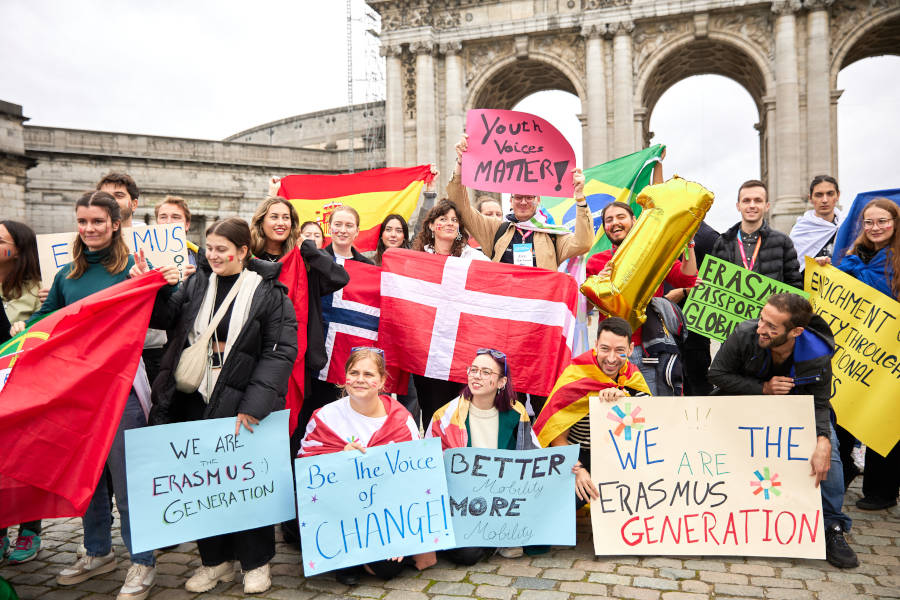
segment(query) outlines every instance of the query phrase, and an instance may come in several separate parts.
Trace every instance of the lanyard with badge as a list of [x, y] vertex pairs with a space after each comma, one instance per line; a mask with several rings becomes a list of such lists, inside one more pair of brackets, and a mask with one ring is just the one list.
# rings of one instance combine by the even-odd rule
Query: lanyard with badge
[[517, 228], [521, 234], [523, 243], [513, 244], [513, 264], [525, 266], [534, 266], [534, 260], [533, 243], [526, 243], [527, 238], [534, 232]]
[[758, 235], [753, 254], [748, 265], [748, 263], [740, 230], [738, 230], [737, 235], [738, 241], [737, 241], [744, 267], [752, 271], [754, 265], [756, 261], [761, 244], [761, 235]]

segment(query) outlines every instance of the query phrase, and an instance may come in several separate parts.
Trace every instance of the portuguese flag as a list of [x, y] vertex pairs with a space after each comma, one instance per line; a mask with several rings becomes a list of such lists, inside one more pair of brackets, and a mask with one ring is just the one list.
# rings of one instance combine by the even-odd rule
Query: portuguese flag
[[157, 270], [128, 280], [89, 296], [49, 315], [0, 346], [0, 477], [0, 527], [37, 519], [81, 515], [85, 512], [104, 466], [136, 373], [156, 293], [166, 282]]
[[[636, 201], [637, 196], [646, 185], [650, 184], [654, 169], [662, 160], [665, 149], [664, 145], [659, 144], [585, 170], [585, 195], [594, 219], [595, 238], [592, 247], [586, 254], [586, 258], [610, 248], [611, 244], [606, 237], [601, 218], [601, 211], [608, 204], [614, 201], [625, 202], [631, 206], [636, 216], [640, 215], [642, 208]], [[574, 232], [575, 209], [574, 199], [542, 198], [542, 207], [552, 218], [556, 224], [561, 224]]]
[[290, 200], [297, 211], [300, 222], [313, 221], [319, 223], [325, 234], [325, 244], [330, 243], [329, 216], [339, 206], [348, 205], [357, 210], [360, 216], [360, 233], [354, 245], [358, 251], [376, 250], [379, 228], [384, 218], [390, 214], [399, 214], [408, 221], [414, 212], [422, 187], [433, 180], [429, 164], [410, 168], [386, 168], [341, 175], [292, 175], [282, 178], [279, 195]]

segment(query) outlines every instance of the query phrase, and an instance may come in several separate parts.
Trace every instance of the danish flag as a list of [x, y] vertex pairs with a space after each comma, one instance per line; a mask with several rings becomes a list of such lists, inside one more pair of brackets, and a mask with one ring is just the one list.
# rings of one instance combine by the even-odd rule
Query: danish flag
[[480, 348], [494, 348], [507, 354], [513, 386], [517, 391], [546, 396], [571, 358], [576, 319], [577, 283], [567, 274], [543, 269], [436, 255], [408, 250], [392, 249], [384, 254], [381, 281], [381, 316], [378, 336], [389, 364], [437, 379], [467, 382], [466, 370]]
[[[344, 366], [352, 348], [363, 346], [383, 347], [379, 344], [379, 321], [381, 313], [380, 280], [381, 268], [360, 262], [347, 260], [343, 265], [350, 277], [350, 281], [344, 288], [322, 298], [322, 313], [324, 324], [327, 361], [317, 379], [343, 385], [345, 379]], [[387, 393], [407, 394], [408, 389], [408, 374], [397, 367], [388, 367]]]

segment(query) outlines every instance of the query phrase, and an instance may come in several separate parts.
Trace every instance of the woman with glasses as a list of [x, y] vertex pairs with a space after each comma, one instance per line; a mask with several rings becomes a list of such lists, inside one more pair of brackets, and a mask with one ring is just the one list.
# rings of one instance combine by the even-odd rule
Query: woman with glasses
[[875, 198], [864, 206], [862, 217], [862, 231], [848, 251], [838, 268], [895, 300], [900, 299], [900, 238], [897, 234], [897, 226], [900, 219], [900, 206], [886, 198]]
[[[419, 439], [419, 431], [410, 414], [401, 404], [387, 395], [382, 395], [387, 376], [384, 354], [381, 349], [370, 347], [354, 347], [345, 365], [345, 382], [341, 389], [346, 395], [314, 412], [305, 432], [298, 457], [313, 456], [343, 451], [362, 452], [368, 447]], [[410, 564], [422, 569], [437, 562], [434, 553], [430, 552], [405, 560], [401, 557], [340, 570], [335, 574], [338, 581], [346, 585], [358, 584], [362, 571], [385, 580], [391, 579], [400, 573], [405, 565]]]
[[[890, 297], [896, 300], [900, 299], [900, 237], [897, 233], [897, 227], [900, 222], [900, 207], [887, 198], [875, 198], [864, 206], [862, 214], [863, 229], [839, 265], [839, 269]], [[884, 457], [870, 449], [866, 449], [862, 488], [863, 497], [856, 502], [856, 507], [865, 510], [881, 510], [895, 506], [900, 488], [900, 443]]]
[[[540, 447], [532, 431], [530, 421], [523, 405], [516, 400], [516, 394], [513, 389], [506, 354], [494, 349], [483, 348], [478, 350], [471, 366], [467, 369], [468, 383], [459, 396], [437, 410], [426, 430], [425, 436], [440, 438], [443, 451], [450, 448], [469, 447], [514, 450], [536, 449]], [[471, 547], [446, 550], [446, 556], [455, 563], [462, 565], [472, 565], [494, 553], [494, 548]], [[503, 548], [500, 552], [502, 556], [513, 557], [522, 555], [522, 548]]]

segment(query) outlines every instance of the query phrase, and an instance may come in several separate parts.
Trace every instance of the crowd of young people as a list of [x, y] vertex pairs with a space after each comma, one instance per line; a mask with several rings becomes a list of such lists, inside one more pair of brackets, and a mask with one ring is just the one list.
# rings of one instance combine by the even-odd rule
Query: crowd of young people
[[[236, 435], [282, 407], [294, 361], [305, 360], [307, 391], [292, 444], [292, 454], [306, 455], [338, 451], [364, 452], [366, 447], [429, 436], [440, 438], [444, 449], [464, 446], [510, 449], [581, 443], [582, 453], [574, 471], [578, 506], [598, 496], [590, 474], [590, 434], [586, 396], [571, 397], [566, 369], [548, 399], [531, 397], [532, 417], [514, 393], [516, 370], [541, 367], [521, 364], [500, 349], [484, 348], [473, 357], [465, 385], [414, 375], [407, 394], [394, 399], [383, 394], [386, 377], [384, 354], [376, 348], [356, 348], [345, 365], [345, 385], [337, 386], [317, 379], [326, 361], [321, 299], [348, 284], [346, 260], [378, 265], [391, 248], [552, 269], [589, 249], [594, 234], [581, 171], [575, 171], [576, 224], [574, 234], [550, 224], [536, 196], [514, 194], [511, 213], [503, 215], [498, 200], [484, 196], [471, 206], [458, 161], [443, 200], [429, 189], [417, 234], [400, 214], [388, 215], [380, 225], [377, 249], [363, 254], [354, 245], [360, 228], [360, 215], [350, 206], [337, 207], [328, 219], [329, 245], [320, 222], [301, 222], [291, 202], [274, 196], [263, 201], [249, 223], [236, 217], [214, 222], [205, 232], [203, 249], [193, 248], [183, 281], [174, 267], [159, 268], [168, 283], [158, 293], [150, 323], [164, 338], [148, 336], [144, 359], [154, 367], [138, 371], [103, 472], [83, 521], [85, 547], [75, 563], [59, 572], [58, 583], [72, 585], [116, 568], [111, 536], [113, 497], [119, 512], [124, 544], [131, 549], [123, 431], [136, 427], [220, 417], [234, 417]], [[131, 256], [122, 235], [138, 205], [139, 188], [128, 174], [109, 174], [75, 203], [74, 260], [57, 273], [50, 288], [41, 290], [35, 235], [26, 224], [0, 220], [0, 271], [5, 337], [13, 336], [40, 317], [151, 268], [141, 256]], [[741, 185], [736, 204], [742, 220], [720, 236], [705, 225], [703, 252], [802, 288], [797, 249], [823, 263], [829, 262], [839, 217], [837, 181], [827, 176], [815, 178], [809, 190], [813, 209], [799, 220], [791, 238], [768, 227], [765, 218], [769, 207], [766, 185], [754, 179]], [[781, 369], [801, 335], [824, 340], [814, 368], [829, 372], [829, 331], [792, 297], [771, 299], [760, 318], [737, 328], [709, 371], [710, 381], [731, 394], [800, 392], [793, 384], [795, 361]], [[642, 336], [620, 318], [601, 320], [594, 349], [572, 360], [572, 370], [594, 382], [590, 389], [609, 402], [628, 394], [678, 395], [681, 388], [666, 379], [642, 349]], [[239, 561], [246, 593], [264, 592], [271, 584], [269, 564], [275, 553], [274, 525], [198, 540], [202, 564], [184, 584], [189, 591], [202, 593], [234, 578], [233, 561]], [[900, 297], [900, 211], [893, 201], [876, 198], [863, 209], [860, 234], [839, 265], [842, 270], [893, 299]], [[816, 483], [822, 482], [828, 534], [828, 561], [844, 568], [859, 564], [842, 535], [851, 525], [841, 509], [852, 437], [835, 425], [824, 390], [814, 389], [817, 405]], [[861, 509], [879, 510], [896, 504], [900, 471], [897, 447], [886, 457], [867, 451]], [[297, 247], [308, 270], [307, 350], [298, 357], [295, 310], [279, 278], [280, 260]], [[591, 259], [588, 273], [602, 274], [637, 220], [628, 204], [612, 203], [603, 209], [601, 222], [614, 248]], [[156, 579], [154, 552], [133, 553], [119, 600], [146, 599]], [[656, 296], [678, 304], [696, 282], [697, 258], [692, 241], [683, 262], [676, 262]], [[337, 573], [341, 581], [354, 584], [363, 572], [390, 579], [406, 566], [423, 569], [435, 562], [433, 553], [385, 560]], [[11, 563], [27, 562], [39, 552], [41, 522], [21, 523], [14, 545], [2, 530], [3, 553]], [[708, 346], [683, 357], [688, 390], [708, 390], [707, 370], [710, 360]], [[187, 381], [178, 371], [183, 356], [199, 343], [209, 352], [200, 382]], [[190, 210], [182, 198], [168, 197], [155, 208], [157, 223], [190, 223]], [[774, 358], [771, 371], [747, 384], [746, 366], [758, 358], [756, 348]], [[494, 552], [489, 548], [458, 548], [446, 553], [455, 563], [472, 564]], [[544, 551], [539, 547], [502, 550], [508, 556]], [[560, 416], [561, 403], [583, 409]], [[465, 137], [456, 147], [459, 158], [466, 149]]]

